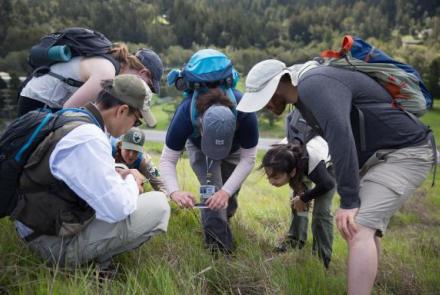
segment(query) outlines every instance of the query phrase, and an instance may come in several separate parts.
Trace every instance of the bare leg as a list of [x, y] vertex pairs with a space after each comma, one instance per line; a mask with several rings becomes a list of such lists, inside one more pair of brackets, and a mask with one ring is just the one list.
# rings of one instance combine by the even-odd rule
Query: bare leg
[[349, 250], [348, 267], [348, 295], [366, 295], [371, 294], [377, 271], [378, 263], [378, 248], [374, 238], [375, 230], [362, 226], [358, 224], [358, 228], [359, 230], [352, 240], [348, 241]]
[[376, 246], [377, 253], [377, 257], [378, 261], [379, 261], [381, 254], [381, 246], [380, 248], [381, 242], [380, 244], [381, 238], [377, 236], [374, 237], [374, 238]]

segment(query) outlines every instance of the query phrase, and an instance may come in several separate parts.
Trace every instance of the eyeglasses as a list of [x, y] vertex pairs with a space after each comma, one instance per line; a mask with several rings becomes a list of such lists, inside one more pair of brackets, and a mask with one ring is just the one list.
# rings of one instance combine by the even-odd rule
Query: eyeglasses
[[135, 113], [134, 114], [134, 115], [136, 119], [133, 125], [133, 127], [139, 127], [143, 123], [140, 119], [141, 116], [139, 114], [139, 117], [137, 112]]

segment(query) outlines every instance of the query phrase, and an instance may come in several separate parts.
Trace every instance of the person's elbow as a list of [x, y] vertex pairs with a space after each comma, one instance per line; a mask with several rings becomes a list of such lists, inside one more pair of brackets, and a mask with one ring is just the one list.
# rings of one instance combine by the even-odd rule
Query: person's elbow
[[328, 179], [322, 183], [322, 185], [323, 191], [328, 192], [334, 189], [336, 185], [336, 184], [335, 180], [331, 179]]
[[255, 165], [256, 161], [257, 152], [257, 148], [255, 145], [255, 147], [248, 149], [242, 149], [241, 154], [241, 161], [244, 161], [249, 165], [253, 167]]

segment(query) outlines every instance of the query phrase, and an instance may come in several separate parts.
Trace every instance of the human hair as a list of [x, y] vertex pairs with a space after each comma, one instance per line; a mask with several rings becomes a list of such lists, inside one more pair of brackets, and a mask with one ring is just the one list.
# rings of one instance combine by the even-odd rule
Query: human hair
[[129, 52], [128, 48], [126, 44], [121, 42], [116, 42], [118, 43], [114, 43], [110, 51], [111, 55], [118, 61], [121, 63], [121, 68], [128, 68], [139, 71], [145, 68], [145, 67], [139, 59], [134, 55], [129, 53]]
[[109, 79], [110, 80], [102, 80], [101, 83], [102, 90], [99, 93], [96, 102], [103, 110], [106, 110], [119, 105], [127, 104], [129, 107], [129, 114], [131, 114], [135, 113], [137, 109], [120, 100], [116, 97], [111, 94], [111, 90], [113, 86], [113, 80]]
[[270, 177], [279, 173], [285, 173], [290, 174], [296, 168], [296, 173], [289, 181], [289, 186], [297, 193], [303, 192], [305, 188], [303, 182], [304, 175], [307, 168], [307, 153], [305, 149], [305, 146], [297, 144], [275, 144], [267, 151], [262, 160], [262, 162], [259, 168], [271, 168], [272, 170]]
[[225, 106], [230, 108], [234, 107], [233, 103], [231, 101], [228, 96], [224, 93], [224, 91], [217, 87], [215, 88], [210, 88], [206, 90], [206, 92], [201, 93], [197, 98], [196, 106], [197, 112], [201, 115], [211, 106], [215, 104]]
[[291, 83], [292, 80], [290, 75], [287, 73], [285, 74], [282, 76], [281, 75], [280, 82], [287, 82]]

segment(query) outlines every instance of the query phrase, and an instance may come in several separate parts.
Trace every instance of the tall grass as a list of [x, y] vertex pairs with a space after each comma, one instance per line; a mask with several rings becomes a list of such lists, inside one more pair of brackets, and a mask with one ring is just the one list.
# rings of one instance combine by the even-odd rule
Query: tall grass
[[[237, 245], [236, 255], [232, 259], [214, 258], [204, 249], [198, 210], [181, 210], [172, 203], [172, 214], [167, 234], [156, 236], [137, 250], [120, 255], [114, 260], [120, 265], [120, 272], [116, 279], [101, 282], [95, 274], [93, 265], [70, 269], [60, 269], [47, 265], [32, 254], [16, 236], [13, 225], [9, 220], [0, 220], [0, 294], [295, 294], [344, 294], [347, 250], [345, 243], [335, 230], [334, 252], [329, 271], [325, 270], [317, 258], [311, 254], [311, 234], [305, 249], [293, 250], [283, 254], [275, 254], [272, 250], [277, 241], [287, 230], [290, 218], [288, 188], [275, 189], [268, 184], [261, 171], [255, 170], [246, 181], [239, 195], [240, 208], [231, 223]], [[383, 239], [383, 249], [374, 294], [440, 294], [440, 185], [432, 187], [429, 179], [392, 219], [386, 235]], [[177, 167], [180, 183], [183, 189], [194, 192], [198, 189], [197, 181], [190, 168], [187, 157], [183, 156]], [[425, 116], [424, 120], [440, 133], [440, 114], [437, 109]], [[162, 144], [146, 144], [157, 164]], [[338, 204], [338, 198], [334, 199], [334, 210]], [[262, 161], [260, 152], [258, 162]]]

